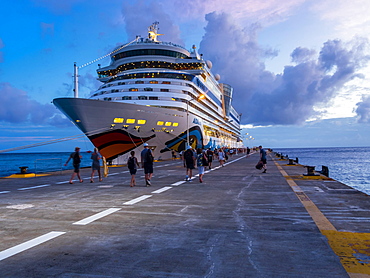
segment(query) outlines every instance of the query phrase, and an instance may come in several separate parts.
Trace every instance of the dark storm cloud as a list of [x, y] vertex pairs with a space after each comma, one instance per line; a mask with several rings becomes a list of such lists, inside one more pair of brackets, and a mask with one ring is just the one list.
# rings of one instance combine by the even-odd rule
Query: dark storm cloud
[[0, 83], [0, 121], [12, 123], [26, 123], [28, 122], [34, 124], [47, 124], [57, 126], [63, 126], [70, 125], [70, 122], [61, 116], [54, 106], [50, 104], [42, 104], [36, 101], [29, 98], [28, 94], [24, 91], [13, 87], [8, 83]]
[[365, 52], [369, 44], [367, 40], [361, 39], [354, 39], [351, 43], [347, 44], [339, 40], [327, 41], [322, 47], [318, 58], [313, 50], [297, 47], [291, 54], [293, 65], [285, 67], [282, 74], [275, 74], [265, 70], [263, 60], [272, 57], [277, 54], [273, 50], [261, 48], [257, 42], [258, 25], [250, 26], [242, 29], [231, 23], [229, 15], [212, 13], [206, 16], [207, 23], [206, 32], [201, 43], [200, 52], [204, 52], [204, 58], [212, 61], [214, 66], [213, 72], [221, 74], [221, 81], [229, 84], [234, 87], [233, 103], [238, 112], [243, 113], [242, 124], [264, 125], [281, 124], [299, 124], [316, 115], [315, 106], [326, 102], [333, 98], [343, 86], [347, 82], [357, 77], [362, 78], [357, 72], [369, 62], [369, 54]]
[[363, 97], [362, 102], [357, 103], [357, 107], [355, 111], [359, 117], [358, 120], [359, 123], [370, 123], [370, 96], [366, 97]]

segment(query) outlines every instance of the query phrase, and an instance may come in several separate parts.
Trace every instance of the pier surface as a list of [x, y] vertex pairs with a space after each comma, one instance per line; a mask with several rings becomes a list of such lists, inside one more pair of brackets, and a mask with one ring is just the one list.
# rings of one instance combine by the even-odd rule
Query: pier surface
[[137, 186], [130, 188], [130, 176], [126, 167], [111, 167], [109, 176], [99, 183], [96, 177], [94, 183], [89, 182], [90, 169], [82, 169], [83, 183], [68, 184], [71, 171], [42, 177], [15, 179], [0, 179], [0, 277], [230, 277], [370, 277], [370, 197], [339, 182], [320, 176], [305, 176], [307, 170], [301, 165], [288, 165], [288, 160], [280, 160], [270, 153], [267, 163], [267, 174], [254, 168], [260, 154], [254, 154], [247, 158], [241, 154], [231, 157], [225, 167], [219, 167], [219, 162], [213, 162], [213, 168], [205, 173], [203, 184], [196, 177], [190, 182], [184, 182], [185, 170], [180, 160], [156, 162], [151, 187], [144, 186], [143, 171], [139, 170], [137, 176]]

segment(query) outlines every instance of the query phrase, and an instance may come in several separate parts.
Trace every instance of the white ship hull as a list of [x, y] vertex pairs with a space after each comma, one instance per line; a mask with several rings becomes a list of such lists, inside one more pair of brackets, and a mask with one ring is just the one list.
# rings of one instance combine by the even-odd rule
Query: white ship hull
[[[185, 149], [188, 135], [187, 131], [189, 128], [189, 143], [194, 148], [218, 148], [223, 146], [238, 147], [236, 142], [226, 142], [221, 139], [216, 137], [208, 136], [204, 133], [203, 120], [189, 113], [169, 109], [125, 103], [109, 102], [88, 99], [74, 98], [56, 98], [54, 103], [63, 113], [67, 115], [70, 119], [91, 141], [99, 150], [104, 157], [111, 160], [128, 153], [132, 150], [136, 151], [137, 153], [143, 149], [143, 143], [148, 143], [150, 147], [154, 152], [156, 159], [167, 159], [171, 157], [171, 150], [180, 151]], [[136, 121], [130, 125], [126, 123], [127, 119], [132, 119]], [[117, 123], [122, 119], [124, 123]], [[163, 122], [163, 126], [157, 124]], [[145, 124], [139, 124], [145, 122]]]

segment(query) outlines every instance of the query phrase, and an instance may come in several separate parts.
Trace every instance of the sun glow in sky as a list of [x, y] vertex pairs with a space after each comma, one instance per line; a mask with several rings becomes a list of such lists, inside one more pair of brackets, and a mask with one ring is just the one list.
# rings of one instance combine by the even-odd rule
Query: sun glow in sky
[[[368, 0], [279, 1], [235, 0], [230, 1], [212, 0], [174, 0], [156, 1], [112, 0], [108, 1], [66, 0], [27, 0], [15, 1], [5, 0], [1, 2], [0, 17], [0, 150], [75, 135], [81, 133], [50, 103], [55, 97], [73, 96], [72, 88], [73, 62], [82, 65], [105, 55], [118, 46], [133, 40], [137, 35], [146, 36], [148, 26], [156, 21], [160, 21], [160, 40], [184, 45], [188, 49], [195, 45], [204, 58], [213, 62], [213, 72], [221, 75], [221, 82], [234, 86], [233, 103], [238, 112], [242, 113], [243, 134], [248, 132], [255, 138], [251, 144], [278, 147], [369, 146], [370, 124], [370, 23], [368, 19], [370, 4]], [[109, 57], [80, 70], [80, 97], [86, 97], [99, 86], [96, 76], [97, 64], [109, 65]], [[76, 144], [88, 149], [93, 148], [86, 138], [66, 143], [47, 146], [36, 150], [43, 151], [72, 149]]]

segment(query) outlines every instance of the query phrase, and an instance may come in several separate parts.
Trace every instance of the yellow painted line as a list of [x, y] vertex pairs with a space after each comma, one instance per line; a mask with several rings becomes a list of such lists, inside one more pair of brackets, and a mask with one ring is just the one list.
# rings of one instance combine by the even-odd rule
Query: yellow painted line
[[316, 224], [322, 234], [327, 237], [329, 243], [332, 249], [340, 259], [341, 263], [351, 278], [370, 278], [370, 233], [341, 232], [337, 230], [313, 202], [309, 198], [303, 191], [278, 163], [273, 159], [274, 163], [281, 173], [286, 179], [287, 182]]
[[47, 176], [51, 174], [41, 174], [29, 173], [27, 174], [14, 174], [10, 176], [4, 177], [7, 178], [29, 178], [38, 177]]

